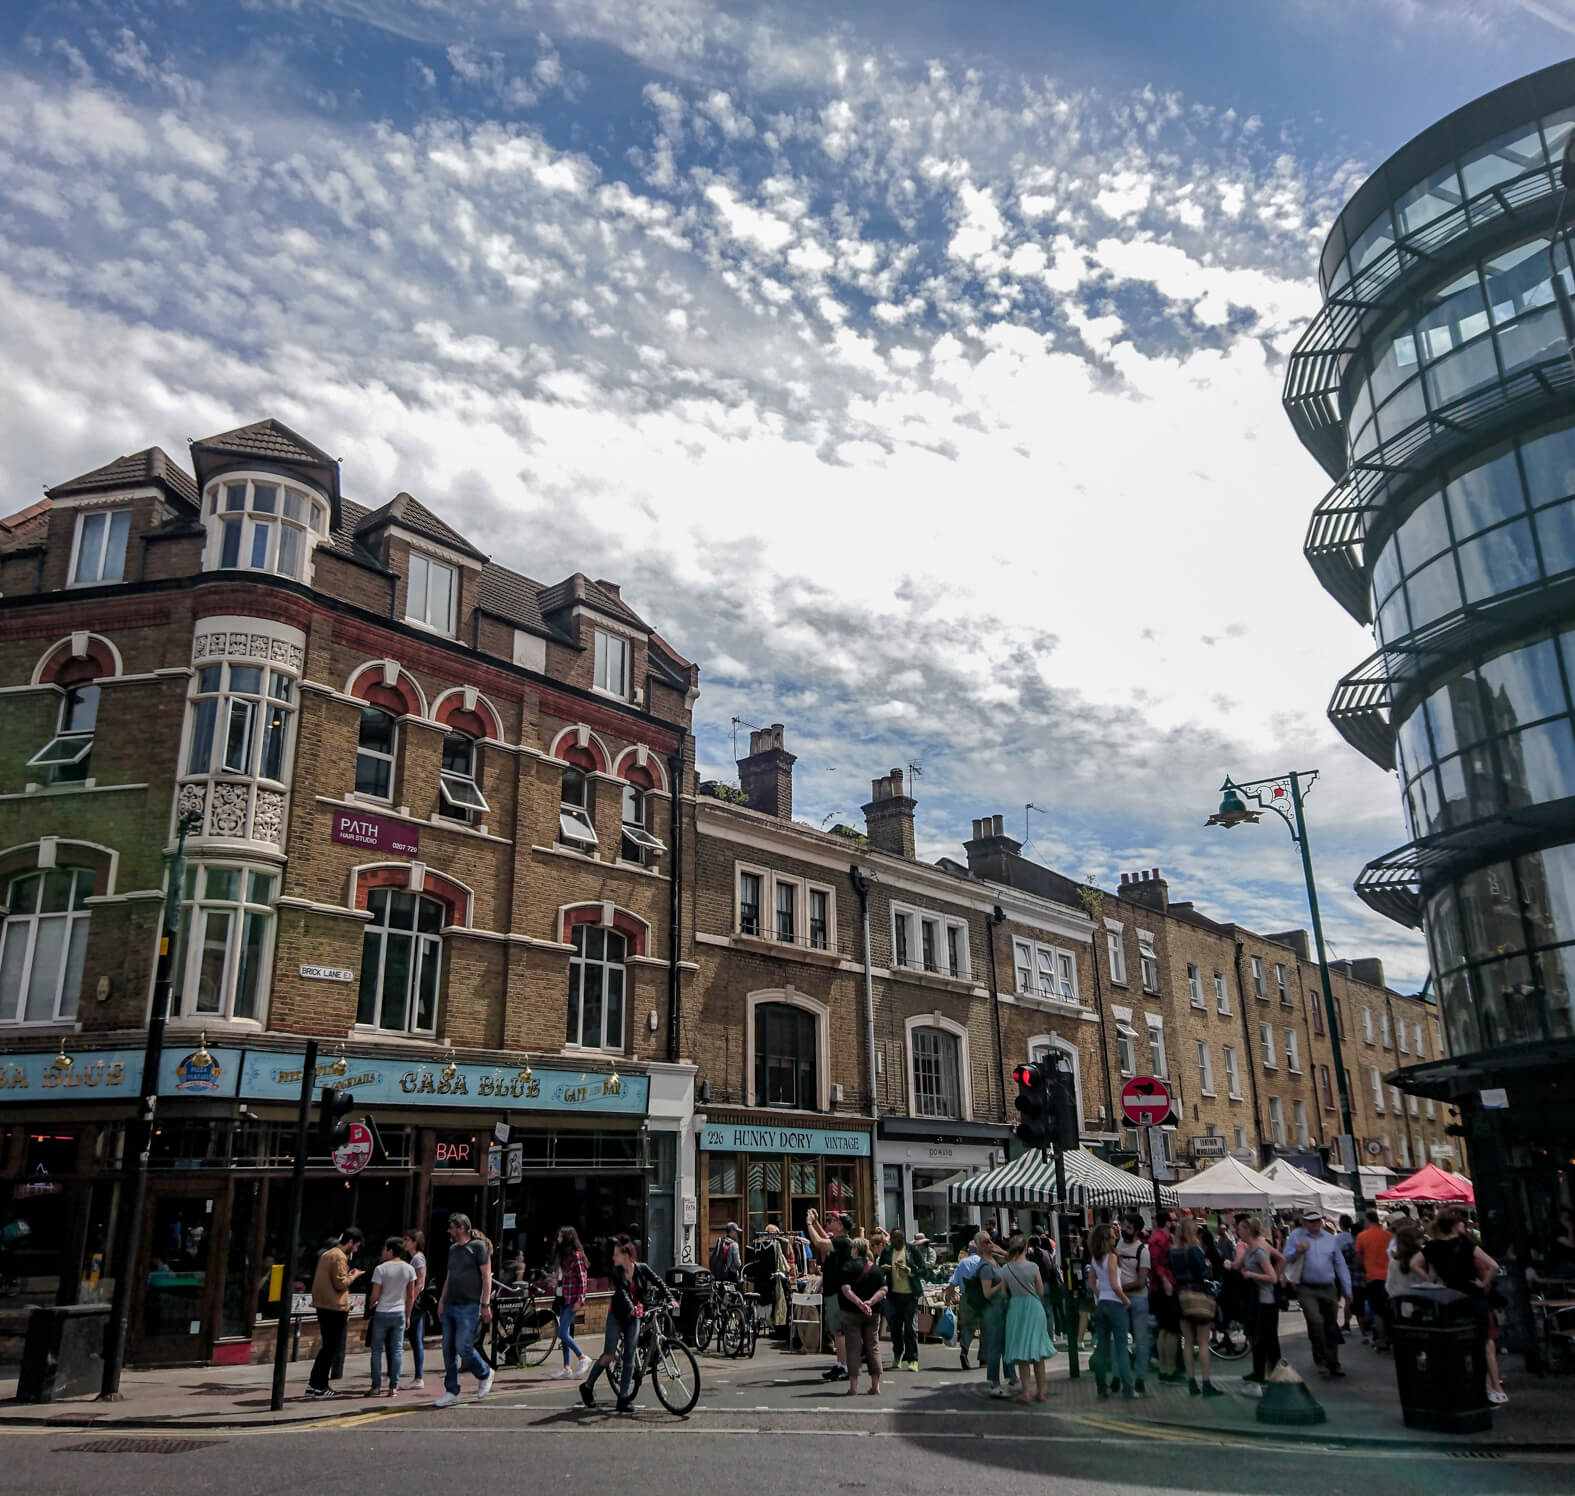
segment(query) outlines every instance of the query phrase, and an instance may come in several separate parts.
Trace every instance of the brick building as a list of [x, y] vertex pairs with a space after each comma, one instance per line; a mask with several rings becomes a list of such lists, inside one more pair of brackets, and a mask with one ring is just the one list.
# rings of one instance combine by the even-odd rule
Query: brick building
[[[376, 1116], [382, 1149], [352, 1186], [314, 1158], [301, 1244], [306, 1254], [353, 1213], [370, 1240], [414, 1222], [431, 1226], [440, 1269], [445, 1215], [462, 1209], [535, 1264], [563, 1219], [590, 1237], [597, 1272], [611, 1232], [640, 1224], [658, 1263], [693, 1249], [676, 1203], [691, 1194], [693, 1066], [684, 1059], [680, 1004], [689, 964], [678, 794], [692, 781], [690, 717], [699, 675], [623, 600], [616, 584], [576, 575], [549, 587], [498, 565], [409, 493], [368, 509], [341, 494], [339, 465], [305, 438], [271, 419], [192, 444], [192, 472], [151, 448], [59, 485], [0, 529], [0, 888], [7, 901], [0, 956], [0, 1118], [6, 1129], [0, 1165], [32, 1223], [30, 1277], [59, 1277], [62, 1298], [115, 1267], [117, 1179], [141, 1073], [168, 857], [185, 829], [185, 865], [148, 1209], [132, 1308], [132, 1356], [140, 1361], [245, 1359], [259, 1323], [276, 1316], [288, 1162], [305, 1036], [324, 1041], [318, 1083], [335, 1073]], [[488, 1143], [505, 1120], [523, 1182], [488, 1188]], [[154, 1259], [176, 1269], [171, 1286], [148, 1285]]]

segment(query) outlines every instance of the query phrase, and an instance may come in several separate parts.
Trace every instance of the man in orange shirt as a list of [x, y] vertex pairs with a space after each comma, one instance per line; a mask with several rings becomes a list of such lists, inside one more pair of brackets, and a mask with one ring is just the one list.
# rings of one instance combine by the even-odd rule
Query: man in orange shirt
[[1361, 1264], [1366, 1281], [1365, 1294], [1371, 1323], [1374, 1349], [1388, 1350], [1386, 1317], [1387, 1305], [1386, 1282], [1392, 1233], [1381, 1224], [1378, 1211], [1370, 1208], [1366, 1212], [1367, 1226], [1354, 1238], [1353, 1249]]

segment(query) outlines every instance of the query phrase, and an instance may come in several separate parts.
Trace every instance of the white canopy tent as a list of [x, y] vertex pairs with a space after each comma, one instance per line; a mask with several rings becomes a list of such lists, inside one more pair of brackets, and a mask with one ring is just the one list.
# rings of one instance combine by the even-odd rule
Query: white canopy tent
[[1262, 1176], [1288, 1189], [1310, 1191], [1316, 1198], [1317, 1206], [1335, 1219], [1342, 1214], [1355, 1216], [1354, 1199], [1350, 1191], [1329, 1181], [1309, 1175], [1285, 1159], [1277, 1158], [1262, 1172]]
[[1265, 1210], [1275, 1208], [1318, 1208], [1320, 1204], [1316, 1191], [1299, 1186], [1293, 1188], [1269, 1179], [1231, 1157], [1227, 1157], [1175, 1187], [1181, 1205], [1200, 1208]]

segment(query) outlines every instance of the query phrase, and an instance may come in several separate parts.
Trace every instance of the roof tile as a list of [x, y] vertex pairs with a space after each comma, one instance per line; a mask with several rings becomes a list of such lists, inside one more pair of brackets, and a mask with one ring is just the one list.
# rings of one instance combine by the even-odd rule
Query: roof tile
[[115, 489], [155, 485], [196, 508], [199, 503], [197, 486], [193, 478], [159, 447], [151, 447], [134, 453], [120, 456], [111, 462], [46, 490], [50, 499], [94, 492], [107, 492]]
[[394, 525], [483, 561], [488, 557], [464, 537], [408, 493], [402, 491], [391, 501], [365, 516], [357, 528], [357, 533], [364, 534], [389, 525]]

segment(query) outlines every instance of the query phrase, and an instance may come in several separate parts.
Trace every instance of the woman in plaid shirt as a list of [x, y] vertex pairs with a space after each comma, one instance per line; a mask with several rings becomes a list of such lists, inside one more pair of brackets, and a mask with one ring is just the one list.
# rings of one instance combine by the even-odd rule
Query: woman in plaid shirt
[[[565, 1226], [559, 1230], [554, 1249], [557, 1264], [555, 1308], [558, 1316], [558, 1333], [564, 1361], [563, 1368], [554, 1374], [554, 1379], [583, 1378], [590, 1370], [592, 1363], [573, 1338], [572, 1331], [575, 1318], [585, 1301], [588, 1293], [588, 1274], [587, 1263], [575, 1227]], [[570, 1357], [577, 1358], [577, 1366]]]

